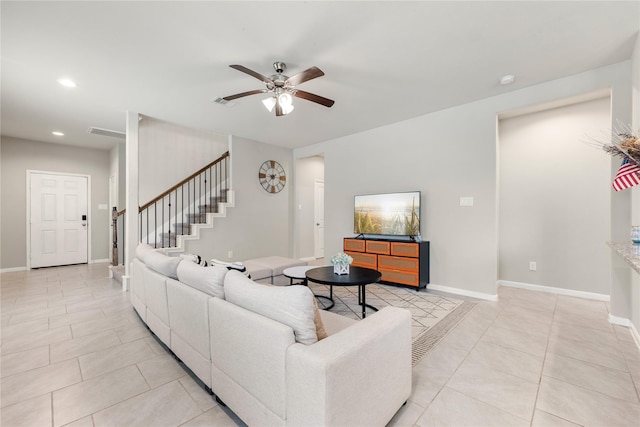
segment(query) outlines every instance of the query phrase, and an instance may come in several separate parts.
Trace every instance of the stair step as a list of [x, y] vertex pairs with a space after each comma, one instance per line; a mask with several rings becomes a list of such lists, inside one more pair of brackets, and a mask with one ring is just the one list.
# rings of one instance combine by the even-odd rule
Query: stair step
[[186, 217], [190, 224], [201, 224], [206, 222], [206, 213], [199, 213], [197, 214], [187, 214]]
[[210, 197], [210, 199], [212, 204], [221, 203], [226, 203], [228, 200], [228, 198], [226, 194], [225, 194], [218, 196], [214, 196]]
[[219, 211], [219, 206], [216, 202], [212, 204], [205, 205], [201, 205], [198, 207], [200, 213], [218, 213]]
[[158, 242], [158, 245], [164, 247], [175, 247], [177, 243], [176, 234], [174, 233], [160, 233], [160, 242]]
[[174, 231], [171, 233], [186, 235], [190, 235], [191, 231], [190, 223], [176, 223], [178, 224], [174, 224]]

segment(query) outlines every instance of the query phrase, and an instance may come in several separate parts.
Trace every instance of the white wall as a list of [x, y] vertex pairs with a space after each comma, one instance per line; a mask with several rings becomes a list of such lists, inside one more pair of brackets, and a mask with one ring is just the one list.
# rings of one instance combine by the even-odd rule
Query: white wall
[[[610, 250], [603, 242], [609, 240], [610, 222], [610, 158], [605, 152], [585, 143], [589, 135], [596, 138], [611, 127], [610, 98], [607, 97], [500, 120], [499, 125], [499, 279], [509, 281], [577, 290], [610, 295], [610, 281], [608, 263]], [[537, 271], [529, 271], [529, 261], [537, 262]]]
[[[125, 208], [126, 182], [126, 170], [125, 166], [126, 146], [124, 142], [115, 146], [109, 151], [110, 161], [110, 177], [115, 175], [117, 182], [116, 195], [116, 206], [119, 211]], [[110, 211], [114, 206], [110, 206]]]
[[[207, 260], [214, 258], [225, 261], [241, 261], [252, 258], [276, 255], [288, 257], [292, 255], [290, 240], [290, 203], [293, 193], [291, 181], [292, 171], [292, 151], [288, 149], [233, 136], [230, 146], [232, 181], [235, 206], [229, 209], [228, 217], [215, 220], [213, 228], [201, 230], [203, 239], [190, 242], [185, 246], [185, 252], [198, 254]], [[283, 166], [287, 175], [287, 183], [281, 192], [275, 194], [267, 193], [258, 182], [258, 171], [263, 162], [268, 160], [275, 160]], [[228, 251], [233, 251], [233, 257], [228, 257]]]
[[[492, 296], [496, 294], [498, 262], [497, 208], [496, 117], [501, 112], [575, 96], [611, 87], [613, 100], [613, 119], [630, 120], [631, 109], [630, 62], [625, 62], [587, 72], [426, 115], [402, 122], [295, 150], [293, 157], [297, 159], [324, 152], [325, 162], [325, 247], [327, 256], [340, 251], [343, 237], [352, 235], [353, 194], [413, 190], [421, 190], [423, 198], [421, 233], [424, 240], [431, 240], [431, 283]], [[474, 207], [459, 207], [460, 196], [472, 196], [476, 201]]]
[[110, 210], [97, 209], [100, 204], [108, 205], [109, 155], [108, 151], [34, 141], [2, 136], [0, 144], [1, 178], [1, 250], [0, 269], [15, 268], [27, 268], [27, 249], [26, 170], [36, 170], [75, 174], [91, 175], [91, 204], [89, 214], [89, 225], [91, 229], [91, 261], [109, 259], [110, 238], [109, 231]]
[[[640, 32], [636, 39], [632, 60], [632, 75], [633, 97], [633, 128], [640, 134]], [[624, 297], [629, 300], [629, 317], [637, 335], [639, 346], [640, 344], [640, 275], [635, 272], [631, 272], [632, 277], [629, 291]], [[640, 225], [640, 186], [636, 186], [631, 189], [632, 193], [632, 225]]]
[[296, 256], [300, 258], [312, 258], [315, 254], [315, 249], [314, 245], [315, 241], [315, 182], [318, 180], [324, 181], [324, 159], [320, 156], [313, 156], [308, 158], [298, 159], [295, 166], [295, 196], [293, 204], [295, 218], [299, 222], [296, 227], [300, 231], [296, 236], [295, 248]]
[[139, 124], [139, 175], [140, 179], [139, 194], [140, 205], [143, 205], [182, 180], [218, 158], [229, 149], [226, 135], [190, 129], [144, 116]]

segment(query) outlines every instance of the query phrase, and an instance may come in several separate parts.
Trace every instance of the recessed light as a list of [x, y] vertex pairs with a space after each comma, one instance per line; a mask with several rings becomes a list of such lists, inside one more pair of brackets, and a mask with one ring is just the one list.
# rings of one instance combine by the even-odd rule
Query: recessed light
[[77, 83], [74, 81], [68, 78], [61, 78], [57, 80], [59, 84], [65, 87], [71, 88], [75, 88], [78, 87]]
[[501, 77], [500, 82], [501, 85], [507, 85], [511, 84], [515, 82], [515, 75], [509, 74]]
[[53, 131], [52, 134], [56, 136], [64, 136], [64, 133], [59, 131]]

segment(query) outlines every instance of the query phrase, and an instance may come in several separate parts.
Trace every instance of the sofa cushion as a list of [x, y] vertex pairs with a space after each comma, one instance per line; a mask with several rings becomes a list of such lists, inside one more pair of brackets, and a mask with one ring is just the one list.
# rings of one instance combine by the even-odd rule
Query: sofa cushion
[[155, 252], [155, 249], [151, 246], [147, 244], [141, 243], [136, 247], [135, 253], [136, 257], [141, 261], [146, 264], [146, 258], [148, 254]]
[[226, 267], [218, 266], [204, 267], [192, 262], [187, 261], [180, 263], [177, 267], [177, 276], [179, 281], [212, 296], [224, 299], [224, 279], [228, 271]]
[[181, 262], [183, 258], [177, 257], [170, 257], [166, 255], [159, 253], [155, 251], [151, 251], [151, 252], [145, 255], [145, 264], [151, 269], [165, 276], [175, 279], [177, 279], [177, 267]]
[[305, 344], [312, 344], [318, 341], [314, 319], [313, 294], [309, 288], [304, 286], [277, 287], [255, 283], [238, 271], [229, 271], [225, 277], [224, 288], [226, 300], [243, 308], [282, 323], [292, 328], [296, 341]]

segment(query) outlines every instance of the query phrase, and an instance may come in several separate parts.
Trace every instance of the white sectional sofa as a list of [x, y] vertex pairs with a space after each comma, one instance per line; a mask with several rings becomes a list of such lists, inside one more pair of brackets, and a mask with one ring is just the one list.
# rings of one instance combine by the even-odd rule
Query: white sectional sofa
[[220, 267], [202, 267], [187, 260], [170, 257], [141, 246], [132, 264], [130, 297], [135, 310], [150, 329], [213, 393], [250, 426], [384, 426], [406, 401], [411, 392], [411, 313], [404, 309], [387, 307], [363, 320], [357, 321], [326, 311], [317, 310], [312, 292], [305, 286], [273, 286], [255, 283], [241, 273]]

